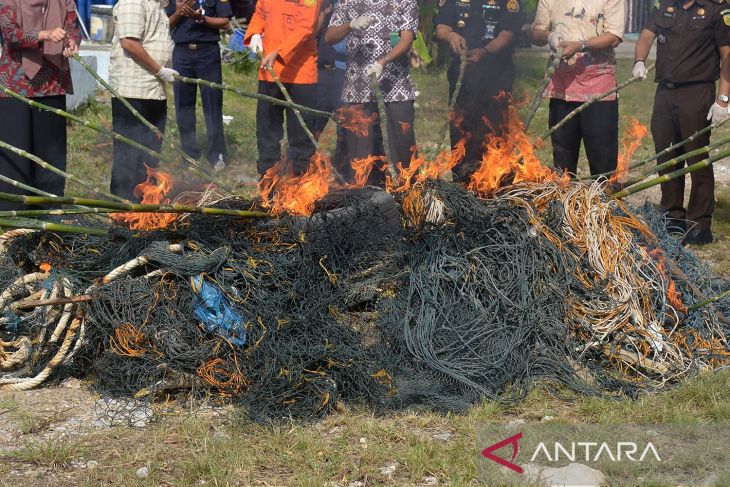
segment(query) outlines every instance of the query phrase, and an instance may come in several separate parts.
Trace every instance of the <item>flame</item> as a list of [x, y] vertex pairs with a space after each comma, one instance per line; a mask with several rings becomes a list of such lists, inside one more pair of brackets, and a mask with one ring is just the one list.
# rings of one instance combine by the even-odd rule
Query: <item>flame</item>
[[316, 152], [306, 172], [299, 176], [292, 174], [289, 164], [284, 164], [280, 161], [266, 172], [259, 184], [259, 192], [262, 199], [262, 205], [275, 214], [286, 213], [303, 216], [311, 214], [315, 202], [326, 195], [329, 191], [332, 177], [331, 167], [327, 158], [321, 152]]
[[357, 105], [346, 106], [337, 110], [337, 121], [342, 127], [360, 137], [364, 137], [368, 136], [370, 126], [374, 124], [378, 119], [378, 114], [374, 113], [369, 116], [365, 114], [362, 103]]
[[434, 160], [428, 160], [422, 155], [418, 155], [417, 151], [415, 147], [411, 149], [414, 154], [408, 167], [404, 168], [399, 162], [396, 167], [397, 171], [397, 175], [395, 179], [391, 179], [390, 176], [386, 176], [386, 190], [390, 192], [401, 192], [409, 190], [412, 186], [413, 182], [422, 182], [429, 179], [437, 179], [447, 172], [452, 170], [464, 157], [466, 152], [465, 140], [461, 139], [454, 147], [453, 149], [444, 151], [438, 154]]
[[657, 268], [658, 271], [666, 276], [668, 280], [666, 295], [667, 300], [672, 307], [677, 311], [685, 314], [689, 309], [683, 303], [675, 282], [671, 276], [671, 272], [668, 271], [665, 262], [665, 254], [660, 248], [649, 251], [649, 255], [655, 259]]
[[[173, 180], [172, 175], [145, 165], [147, 173], [147, 177], [145, 181], [134, 188], [134, 195], [139, 198], [142, 204], [170, 204], [170, 200], [165, 198], [169, 194], [173, 187]], [[111, 215], [112, 219], [118, 222], [127, 224], [131, 230], [152, 230], [165, 228], [176, 219], [176, 215], [169, 213], [119, 213]]]
[[486, 142], [486, 149], [479, 167], [472, 176], [468, 188], [482, 196], [490, 196], [508, 180], [513, 183], [525, 182], [568, 181], [568, 175], [560, 175], [540, 162], [536, 155], [532, 144], [524, 132], [524, 126], [516, 109], [510, 104], [507, 108], [506, 124], [502, 128], [502, 135], [488, 134]]
[[617, 169], [609, 180], [613, 184], [622, 184], [626, 182], [632, 157], [635, 152], [640, 146], [643, 140], [647, 136], [648, 132], [647, 127], [641, 124], [637, 119], [632, 117], [629, 121], [630, 125], [622, 136], [621, 144], [622, 148], [617, 160]]
[[[368, 157], [352, 161], [351, 166], [355, 173], [353, 177], [354, 182], [349, 186], [352, 188], [363, 188], [367, 183], [371, 172], [376, 163], [381, 162], [385, 162], [385, 156], [379, 156], [369, 155]], [[386, 165], [381, 168], [381, 170], [385, 170]]]
[[403, 134], [406, 135], [408, 134], [411, 128], [411, 124], [407, 122], [399, 122]]

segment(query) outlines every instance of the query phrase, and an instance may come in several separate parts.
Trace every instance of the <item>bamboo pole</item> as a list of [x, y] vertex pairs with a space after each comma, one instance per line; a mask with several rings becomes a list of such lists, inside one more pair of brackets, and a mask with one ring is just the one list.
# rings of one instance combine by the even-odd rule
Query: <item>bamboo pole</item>
[[28, 229], [53, 232], [81, 234], [100, 236], [108, 236], [108, 230], [96, 227], [88, 227], [72, 225], [28, 219], [12, 219], [0, 218], [0, 227]]
[[8, 218], [29, 217], [27, 218], [50, 216], [67, 216], [76, 215], [99, 214], [107, 214], [115, 211], [102, 208], [70, 208], [68, 209], [29, 210], [18, 210], [0, 211], [0, 218]]
[[388, 132], [388, 119], [386, 111], [386, 103], [379, 84], [378, 78], [375, 73], [370, 73], [371, 88], [376, 100], [379, 113], [379, 121], [385, 154], [388, 162], [387, 166], [392, 179], [396, 180], [397, 176], [396, 171], [394, 166], [396, 162], [393, 158]]
[[[145, 118], [129, 103], [127, 99], [122, 96], [108, 83], [90, 66], [76, 53], [73, 58], [80, 64], [106, 89], [126, 107], [138, 120], [155, 134], [159, 140], [164, 140], [164, 134], [153, 124]], [[198, 162], [186, 153], [182, 148], [178, 148], [174, 143], [170, 142], [170, 147], [177, 152], [192, 166], [191, 169], [203, 179], [214, 184], [219, 185], [212, 176], [204, 168], [200, 166]]]
[[662, 175], [648, 181], [632, 185], [612, 195], [613, 199], [619, 199], [637, 193], [655, 186], [670, 181], [711, 165], [716, 162], [730, 156], [730, 150], [726, 150], [706, 159], [673, 172]]
[[236, 210], [219, 208], [198, 207], [189, 205], [169, 204], [140, 204], [113, 202], [93, 199], [72, 197], [51, 197], [18, 195], [0, 192], [0, 200], [22, 203], [28, 205], [44, 205], [48, 204], [59, 205], [76, 205], [113, 210], [120, 212], [163, 213], [191, 213], [224, 216], [234, 216], [252, 218], [266, 218], [272, 216], [268, 213], [259, 211]]
[[104, 191], [100, 189], [92, 183], [88, 182], [55, 167], [31, 153], [18, 148], [0, 140], [0, 147], [30, 160], [42, 168], [50, 171], [64, 178], [86, 187], [95, 193], [120, 202], [129, 202], [128, 200]]
[[0, 181], [14, 187], [37, 195], [51, 197], [56, 196], [52, 194], [38, 189], [7, 177], [0, 173]]
[[439, 141], [439, 145], [436, 152], [437, 155], [441, 153], [443, 149], [448, 130], [450, 125], [450, 121], [449, 117], [453, 114], [459, 96], [461, 91], [467, 63], [466, 52], [465, 50], [460, 57], [459, 73], [453, 94], [449, 104], [447, 115], [447, 119], [440, 132]]
[[689, 308], [690, 311], [693, 311], [714, 303], [723, 299], [730, 297], [730, 289], [718, 295], [710, 298], [709, 298], [697, 304], [690, 307]]
[[[542, 135], [538, 140], [540, 142], [545, 140], [562, 127], [566, 123], [570, 120], [595, 103], [617, 93], [628, 86], [644, 78], [640, 77], [633, 77], [626, 80], [620, 84], [602, 94], [596, 96], [587, 101], [579, 106], [567, 115], [559, 122]], [[655, 65], [651, 64], [647, 69], [647, 73], [652, 71], [655, 69]]]
[[558, 53], [552, 53], [549, 59], [544, 78], [536, 90], [533, 99], [524, 119], [524, 131], [526, 132], [531, 124], [534, 117], [542, 101], [544, 93], [561, 61], [563, 53], [561, 48]]
[[[75, 115], [63, 110], [51, 107], [20, 95], [0, 85], [0, 91], [35, 108], [56, 114], [74, 122], [92, 129], [144, 152], [150, 156], [172, 165], [176, 165], [177, 163], [164, 156], [164, 155], [96, 123], [85, 120]], [[217, 185], [223, 190], [229, 193], [233, 193], [225, 184], [211, 177], [211, 182]]]
[[228, 84], [223, 83], [219, 84], [205, 80], [185, 77], [180, 75], [176, 75], [174, 80], [189, 84], [195, 84], [199, 86], [204, 86], [216, 89], [233, 92], [243, 97], [265, 101], [270, 103], [288, 108], [295, 109], [316, 116], [335, 119], [335, 113], [322, 111], [301, 105], [292, 103], [262, 94], [247, 92]]

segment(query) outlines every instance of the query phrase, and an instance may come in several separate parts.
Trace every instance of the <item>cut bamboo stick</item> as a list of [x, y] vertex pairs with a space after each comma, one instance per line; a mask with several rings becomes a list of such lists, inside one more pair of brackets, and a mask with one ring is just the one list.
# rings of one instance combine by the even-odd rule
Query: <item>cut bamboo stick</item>
[[442, 128], [439, 134], [439, 145], [437, 148], [436, 155], [440, 154], [443, 150], [448, 130], [450, 125], [450, 121], [449, 117], [453, 116], [456, 104], [461, 91], [462, 86], [467, 63], [466, 52], [465, 50], [460, 57], [459, 73], [457, 79], [454, 91], [450, 100], [447, 115], [447, 119]]
[[384, 149], [387, 161], [387, 167], [391, 177], [395, 181], [397, 178], [396, 170], [394, 166], [396, 162], [393, 158], [388, 132], [388, 119], [386, 111], [386, 103], [379, 84], [378, 78], [375, 73], [370, 73], [371, 88], [376, 99], [379, 113], [379, 120]]
[[97, 227], [88, 227], [49, 222], [31, 219], [12, 219], [0, 218], [0, 228], [13, 228], [28, 229], [44, 231], [64, 233], [85, 234], [99, 236], [107, 236], [109, 230]]
[[524, 128], [525, 132], [528, 130], [541, 103], [544, 93], [561, 61], [563, 53], [561, 48], [558, 53], [552, 53], [549, 59], [544, 78], [536, 90], [529, 108], [524, 119]]

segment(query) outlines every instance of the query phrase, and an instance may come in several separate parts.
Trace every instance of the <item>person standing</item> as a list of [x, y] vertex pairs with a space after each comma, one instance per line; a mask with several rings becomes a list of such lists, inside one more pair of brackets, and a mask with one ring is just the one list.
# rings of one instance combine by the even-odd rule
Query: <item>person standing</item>
[[[175, 44], [172, 57], [173, 69], [186, 77], [202, 79], [216, 83], [222, 83], [222, 72], [220, 46], [220, 31], [228, 28], [233, 12], [229, 0], [170, 0], [166, 8], [166, 12], [169, 18], [172, 38]], [[207, 133], [207, 147], [205, 155], [208, 162], [217, 171], [222, 170], [228, 157], [223, 126], [223, 91], [201, 86], [200, 91]], [[182, 150], [192, 158], [198, 160], [201, 156], [201, 150], [197, 141], [196, 128], [196, 108], [198, 85], [176, 82], [173, 87], [174, 92], [176, 115]]]
[[[658, 40], [655, 82], [657, 86], [651, 123], [651, 130], [657, 153], [705, 128], [711, 123], [717, 123], [728, 117], [728, 105], [730, 90], [730, 79], [728, 69], [730, 10], [724, 0], [660, 0], [653, 9], [649, 21], [641, 33], [635, 48], [634, 76], [646, 78], [647, 72], [645, 63], [654, 40]], [[683, 234], [688, 230], [687, 224], [691, 225], [683, 240], [684, 244], [707, 244], [713, 241], [711, 225], [715, 202], [713, 166], [691, 172], [691, 190], [688, 206], [684, 207], [685, 177], [680, 177], [661, 185], [661, 207], [668, 219], [667, 226], [670, 232]], [[710, 131], [657, 159], [659, 164], [710, 144]], [[698, 162], [708, 157], [706, 152], [663, 171], [667, 173]], [[720, 78], [720, 95], [716, 97], [716, 82]]]
[[[2, 42], [2, 52], [0, 56], [0, 84], [11, 91], [51, 107], [66, 110], [66, 94], [73, 94], [73, 90], [68, 58], [77, 53], [81, 37], [75, 12], [75, 3], [71, 0], [28, 1], [24, 0], [0, 0], [0, 38]], [[33, 108], [21, 101], [0, 93], [0, 139], [13, 146], [35, 155], [61, 170], [66, 170], [67, 142], [66, 119], [53, 113]], [[0, 148], [0, 174], [19, 182], [58, 196], [64, 196], [65, 182], [64, 178], [39, 167], [32, 161]], [[0, 211], [20, 210], [22, 204], [0, 201]], [[27, 194], [6, 183], [0, 181], [0, 192]]]
[[[258, 93], [284, 100], [285, 97], [266, 68], [271, 67], [295, 103], [306, 106], [313, 106], [316, 100], [317, 80], [317, 45], [316, 32], [322, 0], [258, 0], [254, 14], [247, 29], [244, 41], [252, 51], [263, 56], [260, 64]], [[286, 110], [286, 131], [288, 143], [288, 152], [284, 160], [292, 175], [300, 175], [306, 172], [315, 149], [313, 144], [291, 109], [259, 100], [257, 106], [256, 129], [258, 152], [257, 170], [261, 177], [282, 159], [281, 148], [284, 137], [284, 114]], [[312, 116], [302, 112], [302, 116], [307, 126], [312, 127]]]
[[[167, 119], [167, 101], [166, 83], [172, 83], [177, 72], [166, 66], [170, 60], [172, 49], [168, 18], [164, 9], [167, 0], [120, 0], [113, 9], [113, 17], [115, 26], [110, 63], [110, 84], [120, 96], [124, 97], [144, 118], [164, 133]], [[123, 142], [113, 140], [113, 165], [110, 189], [113, 194], [134, 201], [140, 201], [139, 196], [134, 194], [135, 187], [146, 180], [147, 174], [145, 165], [155, 168], [159, 162], [146, 153]], [[112, 100], [113, 131], [158, 152], [161, 148], [162, 141], [147, 127], [115, 96]]]
[[[598, 95], [605, 93], [616, 86], [616, 62], [614, 49], [622, 42], [626, 20], [626, 0], [585, 0], [578, 2], [571, 0], [539, 0], [531, 38], [535, 45], [548, 44], [555, 55], [562, 55], [562, 61], [556, 70], [546, 90], [546, 96], [550, 99], [549, 112], [549, 127], [555, 126], [580, 105]], [[616, 170], [618, 155], [618, 98], [615, 94], [593, 104], [552, 134], [553, 153], [555, 166], [575, 176], [582, 139], [592, 175]]]
[[468, 0], [446, 0], [435, 19], [437, 39], [447, 44], [452, 54], [452, 60], [447, 73], [449, 84], [449, 101], [453, 98], [459, 74], [462, 54], [466, 56], [466, 66], [461, 89], [454, 106], [455, 113], [451, 116], [451, 140], [452, 148], [462, 139], [466, 138], [466, 154], [464, 159], [454, 170], [455, 180], [466, 182], [481, 163], [485, 145], [490, 134], [499, 134], [506, 121], [504, 117], [509, 103], [515, 75], [515, 67], [513, 61], [514, 43], [521, 32], [524, 21], [522, 6], [518, 0], [493, 0], [482, 2], [472, 2]]
[[[410, 51], [418, 29], [418, 6], [415, 0], [344, 0], [337, 4], [325, 36], [326, 41], [332, 45], [347, 38], [347, 68], [342, 100], [346, 106], [361, 105], [365, 116], [379, 113], [376, 96], [371, 86], [371, 75], [375, 75], [384, 99], [388, 124], [387, 128], [391, 154], [394, 160], [388, 162], [394, 166], [408, 167], [416, 149], [414, 126], [415, 110], [415, 93], [410, 74]], [[385, 155], [380, 125], [375, 123], [364, 137], [346, 129], [347, 159], [350, 167], [353, 161], [373, 155]], [[384, 185], [385, 177], [384, 171], [376, 170], [370, 173], [369, 184], [379, 186]]]
[[[324, 34], [338, 0], [324, 0], [323, 9], [320, 15], [320, 26], [318, 30], [318, 77], [317, 92], [315, 108], [327, 112], [335, 112], [343, 105], [341, 100], [347, 63], [346, 55], [347, 51], [345, 39], [331, 46], [324, 40]], [[344, 129], [338, 124], [336, 147], [333, 162], [339, 173], [347, 179], [351, 170], [344, 161], [345, 155]], [[323, 133], [330, 119], [322, 117], [314, 117], [313, 131], [317, 139]]]

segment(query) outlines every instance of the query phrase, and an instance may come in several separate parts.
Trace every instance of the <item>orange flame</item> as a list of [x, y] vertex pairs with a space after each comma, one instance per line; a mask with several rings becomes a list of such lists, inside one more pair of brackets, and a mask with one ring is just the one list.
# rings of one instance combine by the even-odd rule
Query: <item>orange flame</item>
[[407, 122], [399, 122], [400, 126], [401, 126], [401, 130], [404, 135], [407, 135], [411, 128], [411, 124]]
[[411, 149], [414, 155], [408, 167], [404, 168], [399, 162], [397, 168], [397, 175], [394, 180], [386, 175], [386, 190], [390, 192], [400, 192], [409, 190], [412, 186], [413, 182], [422, 182], [429, 179], [436, 179], [451, 170], [464, 158], [466, 151], [465, 140], [461, 139], [451, 150], [445, 150], [438, 154], [433, 161], [426, 159], [424, 155], [418, 155], [415, 147]]
[[358, 105], [355, 105], [343, 107], [337, 110], [337, 121], [342, 127], [360, 137], [367, 137], [369, 132], [369, 127], [373, 125], [378, 119], [378, 114], [374, 113], [369, 116], [365, 114], [362, 103]]
[[632, 157], [635, 152], [640, 146], [643, 139], [647, 136], [648, 132], [647, 126], [642, 125], [636, 118], [630, 118], [629, 122], [630, 126], [626, 130], [622, 136], [621, 144], [622, 148], [621, 152], [618, 157], [616, 172], [610, 177], [610, 183], [615, 184], [622, 184], [626, 182]]
[[659, 248], [649, 251], [649, 255], [655, 259], [657, 263], [657, 267], [658, 271], [666, 276], [668, 280], [666, 295], [667, 300], [672, 307], [677, 311], [685, 314], [689, 309], [683, 303], [675, 282], [671, 276], [671, 272], [668, 271], [665, 264], [665, 253]]
[[568, 175], [560, 175], [542, 164], [535, 153], [533, 146], [524, 131], [524, 127], [518, 112], [513, 106], [509, 105], [507, 109], [507, 117], [506, 126], [502, 127], [502, 135], [488, 134], [486, 144], [486, 150], [482, 158], [481, 165], [472, 176], [468, 188], [482, 196], [490, 196], [509, 179], [512, 183], [527, 182], [560, 181], [568, 181]]
[[[368, 157], [352, 161], [351, 166], [355, 173], [353, 177], [354, 182], [348, 186], [352, 188], [362, 188], [367, 184], [370, 174], [375, 166], [376, 163], [381, 162], [385, 162], [385, 156], [379, 156], [369, 155]], [[385, 171], [385, 166], [380, 169]]]
[[[173, 187], [173, 180], [172, 175], [145, 165], [147, 173], [147, 177], [145, 181], [134, 188], [134, 193], [135, 197], [139, 198], [142, 204], [170, 204], [170, 200], [165, 198], [169, 194]], [[131, 230], [152, 230], [165, 228], [176, 219], [176, 215], [169, 213], [119, 213], [110, 215], [112, 219], [118, 222], [127, 224]]]
[[311, 214], [315, 202], [326, 195], [330, 188], [332, 172], [328, 159], [318, 151], [314, 156], [306, 172], [299, 176], [292, 174], [289, 165], [279, 162], [265, 173], [259, 184], [259, 191], [264, 207], [269, 208], [272, 213], [277, 214], [286, 213], [303, 216]]

